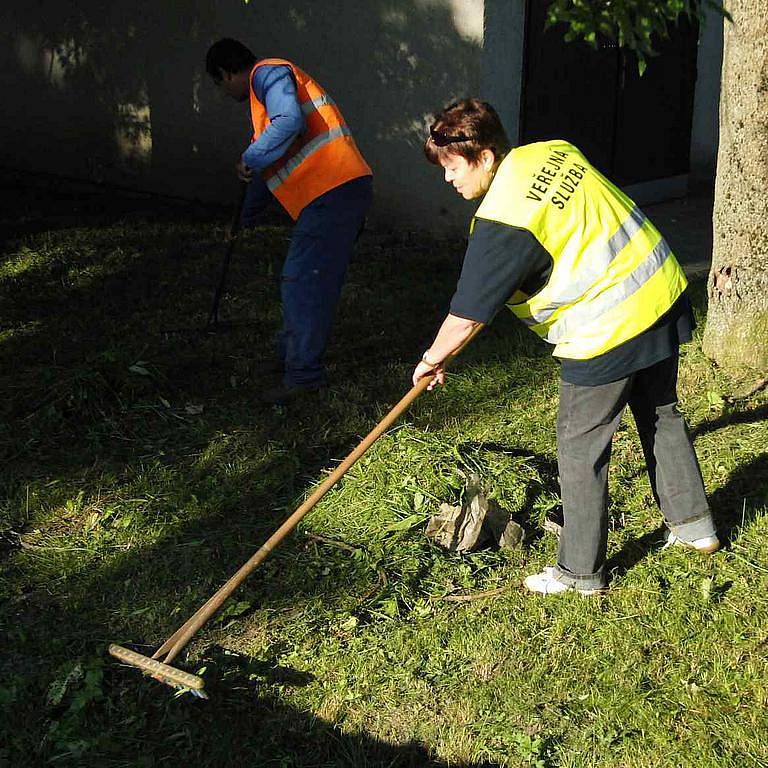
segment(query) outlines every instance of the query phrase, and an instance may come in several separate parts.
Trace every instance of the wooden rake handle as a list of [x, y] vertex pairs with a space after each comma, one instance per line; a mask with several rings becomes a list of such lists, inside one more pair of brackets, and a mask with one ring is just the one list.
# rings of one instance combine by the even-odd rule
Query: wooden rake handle
[[[293, 512], [262, 546], [218, 591], [153, 654], [153, 660], [165, 656], [164, 663], [169, 664], [188, 643], [194, 635], [219, 609], [228, 598], [300, 522], [303, 518], [367, 451], [373, 444], [409, 407], [428, 386], [434, 377], [426, 375], [404, 396], [362, 441], [307, 499]], [[453, 359], [477, 334], [483, 326], [479, 324], [461, 346], [446, 361]]]

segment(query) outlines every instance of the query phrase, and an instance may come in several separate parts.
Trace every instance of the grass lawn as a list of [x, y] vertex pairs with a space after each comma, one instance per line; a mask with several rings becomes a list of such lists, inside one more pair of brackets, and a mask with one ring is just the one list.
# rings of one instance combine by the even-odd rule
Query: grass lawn
[[[260, 405], [255, 395], [274, 380], [259, 372], [279, 325], [278, 274], [289, 230], [276, 224], [247, 234], [235, 255], [222, 314], [237, 324], [217, 335], [176, 330], [205, 324], [222, 252], [223, 222], [127, 216], [84, 227], [73, 217], [3, 241], [0, 268], [0, 709], [0, 766], [28, 766], [346, 766], [723, 767], [768, 766], [768, 558], [764, 543], [768, 530], [768, 395], [733, 399], [734, 387], [703, 357], [697, 340], [684, 349], [679, 390], [726, 550], [708, 559], [679, 549], [660, 549], [660, 515], [654, 505], [633, 423], [625, 419], [616, 435], [611, 476], [610, 593], [590, 600], [571, 594], [548, 600], [522, 593], [521, 578], [555, 561], [556, 539], [540, 530], [543, 515], [558, 507], [555, 431], [558, 367], [533, 335], [503, 315], [466, 350], [444, 390], [426, 394], [338, 485], [190, 645], [178, 666], [204, 675], [211, 700], [192, 700], [116, 664], [105, 652], [110, 641], [151, 652], [216, 590], [409, 388], [409, 374], [443, 316], [458, 273], [462, 243], [379, 231], [365, 234], [350, 272], [328, 358], [330, 389], [290, 408]], [[479, 471], [494, 496], [527, 529], [524, 548], [462, 556], [438, 552], [424, 536], [424, 523], [442, 501], [460, 500], [460, 471]], [[703, 325], [704, 287], [698, 284], [693, 293]]]

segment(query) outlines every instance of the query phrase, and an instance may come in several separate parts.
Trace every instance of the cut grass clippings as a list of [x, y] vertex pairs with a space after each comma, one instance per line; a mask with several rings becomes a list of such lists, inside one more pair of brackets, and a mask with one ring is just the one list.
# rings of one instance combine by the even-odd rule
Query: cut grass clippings
[[[235, 256], [221, 315], [238, 323], [217, 335], [176, 330], [204, 326], [218, 273], [222, 224], [124, 219], [92, 227], [45, 230], [7, 243], [0, 265], [2, 385], [0, 535], [0, 627], [0, 765], [15, 766], [436, 766], [754, 766], [768, 766], [768, 717], [766, 709], [768, 437], [765, 391], [732, 401], [733, 388], [700, 352], [699, 337], [682, 353], [680, 402], [692, 428], [709, 498], [728, 548], [711, 558], [661, 546], [655, 507], [632, 419], [622, 422], [614, 442], [611, 475], [610, 592], [603, 597], [544, 599], [522, 593], [522, 577], [554, 561], [557, 543], [539, 527], [545, 514], [558, 508], [556, 452], [557, 368], [546, 348], [503, 315], [461, 356], [444, 390], [424, 395], [343, 479], [197, 636], [178, 666], [205, 675], [212, 701], [197, 703], [118, 665], [105, 654], [111, 641], [148, 653], [184, 622], [255, 550], [408, 389], [410, 373], [445, 312], [458, 272], [462, 244], [380, 232], [365, 234], [350, 270], [328, 358], [330, 389], [288, 408], [259, 405], [256, 394], [274, 381], [260, 371], [279, 325], [277, 277], [289, 230], [277, 225], [246, 234]], [[423, 535], [424, 523], [443, 501], [458, 503], [465, 471], [479, 472], [493, 497], [526, 527], [523, 549], [459, 555], [440, 552]], [[701, 331], [704, 290], [694, 287]]]

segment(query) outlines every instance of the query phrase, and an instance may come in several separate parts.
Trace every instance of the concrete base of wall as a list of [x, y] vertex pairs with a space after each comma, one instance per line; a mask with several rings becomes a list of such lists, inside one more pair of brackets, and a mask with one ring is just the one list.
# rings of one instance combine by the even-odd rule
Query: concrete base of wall
[[635, 202], [639, 205], [647, 205], [684, 197], [688, 194], [689, 180], [688, 174], [681, 175], [634, 184], [623, 187], [623, 191]]

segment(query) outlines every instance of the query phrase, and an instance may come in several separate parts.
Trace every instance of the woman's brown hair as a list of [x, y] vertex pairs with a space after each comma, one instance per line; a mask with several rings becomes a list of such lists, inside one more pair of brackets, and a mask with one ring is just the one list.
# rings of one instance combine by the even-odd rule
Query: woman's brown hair
[[510, 151], [510, 143], [497, 112], [490, 104], [475, 98], [468, 98], [453, 103], [440, 112], [430, 127], [430, 132], [424, 144], [424, 152], [427, 159], [435, 165], [450, 155], [460, 155], [473, 164], [479, 161], [481, 152], [485, 149], [492, 150], [498, 162]]

